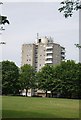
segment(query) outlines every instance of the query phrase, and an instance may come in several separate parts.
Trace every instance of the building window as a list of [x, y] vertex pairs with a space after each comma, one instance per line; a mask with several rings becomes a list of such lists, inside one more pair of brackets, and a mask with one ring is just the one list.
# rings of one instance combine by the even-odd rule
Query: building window
[[41, 39], [39, 39], [39, 44], [41, 41]]

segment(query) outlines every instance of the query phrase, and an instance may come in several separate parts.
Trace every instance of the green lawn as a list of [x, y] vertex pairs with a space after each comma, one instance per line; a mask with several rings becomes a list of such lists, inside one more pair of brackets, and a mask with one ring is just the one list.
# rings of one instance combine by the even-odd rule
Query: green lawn
[[54, 98], [42, 98], [26, 97], [21, 97], [7, 96], [3, 96], [2, 99], [2, 117], [5, 118], [79, 118], [79, 100], [66, 99]]

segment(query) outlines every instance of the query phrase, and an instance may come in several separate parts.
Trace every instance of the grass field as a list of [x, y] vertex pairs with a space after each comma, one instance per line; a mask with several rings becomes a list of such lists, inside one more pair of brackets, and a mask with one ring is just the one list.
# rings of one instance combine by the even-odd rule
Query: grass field
[[2, 117], [5, 118], [79, 118], [79, 100], [66, 99], [54, 98], [42, 98], [26, 97], [21, 97], [7, 96], [3, 96], [2, 99]]

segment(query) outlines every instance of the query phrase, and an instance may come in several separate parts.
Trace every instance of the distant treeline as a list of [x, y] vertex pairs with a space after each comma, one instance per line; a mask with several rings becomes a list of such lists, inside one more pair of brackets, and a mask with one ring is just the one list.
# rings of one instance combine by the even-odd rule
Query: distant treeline
[[50, 97], [54, 97], [55, 93], [57, 97], [68, 98], [81, 98], [81, 63], [76, 63], [72, 60], [67, 60], [66, 62], [64, 61], [60, 63], [62, 64], [54, 65], [50, 65], [46, 64], [40, 71], [36, 72], [36, 70], [31, 66], [27, 64], [26, 64], [20, 68], [13, 62], [8, 61], [4, 61], [0, 62], [0, 73], [3, 73], [1, 74], [0, 75], [0, 79], [2, 76], [2, 84], [0, 84], [2, 88], [2, 95], [20, 95], [19, 91], [25, 89], [26, 89], [26, 97], [27, 95], [28, 89], [37, 89], [44, 90], [46, 93], [46, 98], [47, 96], [47, 91], [51, 91], [51, 93]]

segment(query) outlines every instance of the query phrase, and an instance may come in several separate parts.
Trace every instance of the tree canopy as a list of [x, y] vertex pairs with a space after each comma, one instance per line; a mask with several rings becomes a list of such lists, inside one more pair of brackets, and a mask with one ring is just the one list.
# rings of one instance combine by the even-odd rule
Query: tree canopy
[[60, 90], [62, 91], [60, 91], [62, 95], [62, 96], [71, 98], [72, 97], [79, 97], [79, 82], [81, 81], [79, 76], [81, 73], [80, 74], [79, 64], [77, 64], [73, 61], [69, 61], [69, 59], [67, 62], [63, 62], [59, 65], [56, 67], [56, 75], [57, 79], [60, 79], [61, 81], [61, 89]]
[[58, 9], [61, 13], [62, 11], [64, 15], [66, 17], [64, 18], [71, 17], [72, 16], [74, 11], [79, 11], [77, 10], [81, 9], [81, 1], [79, 0], [64, 0], [64, 2], [63, 0], [60, 4], [63, 6]]
[[23, 65], [20, 69], [20, 79], [19, 77], [21, 85], [21, 89], [26, 89], [26, 97], [27, 95], [28, 89], [35, 88], [35, 69], [30, 65], [27, 64]]
[[77, 64], [73, 61], [68, 60], [67, 62], [64, 61], [60, 64], [56, 66], [51, 66], [47, 65], [42, 68], [41, 71], [40, 71], [37, 73], [38, 77], [38, 88], [41, 89], [45, 90], [46, 91], [51, 91], [52, 95], [56, 93], [56, 94], [62, 96], [60, 97], [71, 98], [78, 98], [80, 97], [80, 93], [81, 89], [79, 86], [81, 86], [81, 85], [79, 85], [81, 82], [80, 75], [81, 77], [81, 64], [79, 63]]
[[[3, 26], [1, 26], [7, 24], [5, 23], [10, 24], [9, 19], [8, 21], [7, 16], [1, 15], [0, 16], [0, 25], [1, 25], [0, 29], [1, 31], [5, 30]], [[6, 42], [1, 42], [0, 44], [4, 44]], [[4, 3], [0, 2], [0, 5]]]
[[14, 95], [19, 93], [19, 80], [18, 82], [19, 74], [19, 70], [17, 66], [16, 66], [14, 62], [7, 61], [3, 61], [2, 64], [2, 94], [6, 94], [4, 95], [10, 94], [14, 94]]
[[49, 65], [45, 65], [37, 74], [37, 78], [38, 86], [39, 89], [44, 90], [46, 91], [46, 97], [47, 95], [47, 91], [49, 91], [51, 90], [50, 84], [51, 84], [53, 76], [53, 67]]
[[19, 68], [14, 64], [16, 63], [8, 61], [3, 61], [1, 66], [1, 63], [0, 66], [0, 72], [2, 69], [2, 76], [0, 73], [0, 78], [2, 78], [2, 94], [9, 95], [9, 94], [14, 95], [15, 95], [19, 94], [19, 90], [27, 89], [26, 90], [26, 96], [29, 89], [35, 89], [44, 90], [46, 93], [46, 97], [48, 91], [51, 91], [50, 97], [55, 97], [55, 93], [58, 97], [71, 98], [81, 98], [81, 63], [76, 63], [72, 60], [67, 60], [66, 62], [64, 61], [60, 63], [62, 64], [54, 65], [48, 65], [46, 64], [41, 70], [36, 73], [35, 69], [30, 65], [26, 64], [21, 67], [19, 72]]
[[4, 24], [3, 25], [7, 23], [7, 24], [11, 24], [9, 22], [9, 19], [8, 21], [6, 16], [0, 16], [0, 24]]
[[[6, 24], [4, 23], [10, 24], [8, 18], [7, 20], [7, 16], [0, 15], [0, 25], [4, 24], [2, 25]], [[0, 5], [4, 3], [0, 2]]]
[[[81, 0], [64, 0], [64, 2], [63, 0], [60, 4], [63, 6], [58, 9], [60, 12], [63, 12], [63, 16], [64, 14], [65, 18], [72, 17], [74, 11], [77, 11], [81, 9]], [[80, 49], [81, 49], [81, 45], [79, 44], [75, 44], [75, 46], [79, 48]]]

